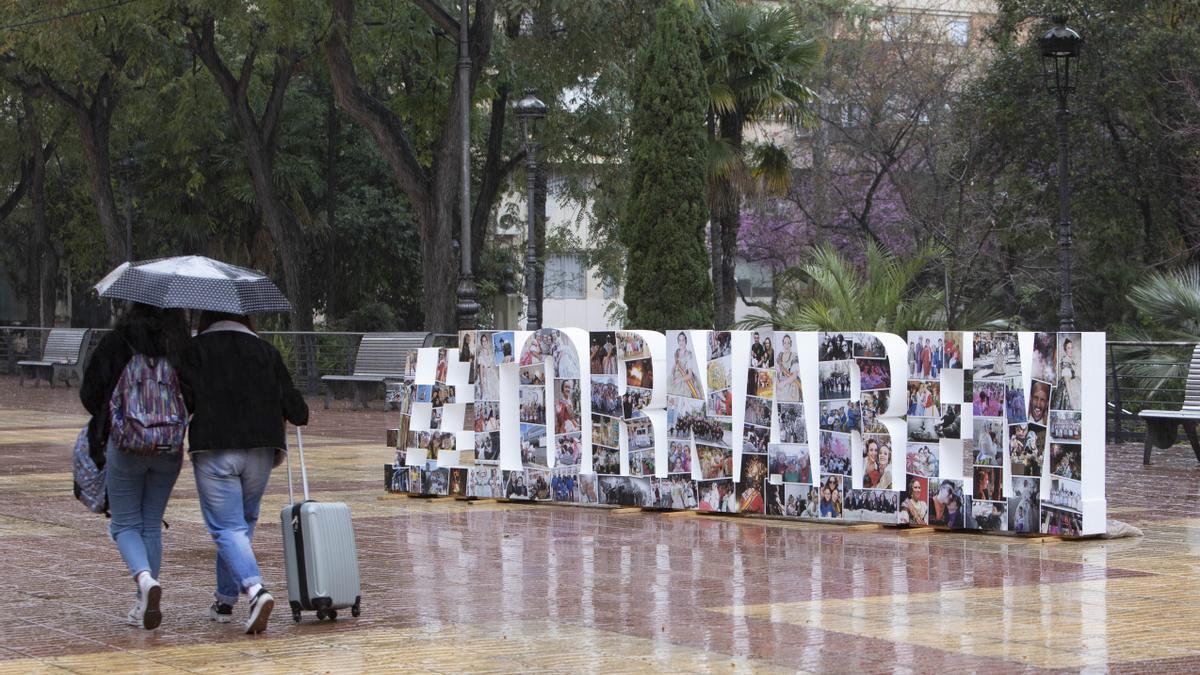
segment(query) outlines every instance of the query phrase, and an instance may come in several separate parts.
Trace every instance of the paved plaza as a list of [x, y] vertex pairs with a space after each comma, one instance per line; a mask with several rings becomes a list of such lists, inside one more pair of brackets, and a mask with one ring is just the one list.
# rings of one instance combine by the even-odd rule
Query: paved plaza
[[[267, 633], [254, 637], [208, 620], [214, 550], [201, 520], [190, 467], [185, 465], [166, 516], [163, 623], [155, 632], [128, 627], [123, 621], [134, 591], [100, 517], [88, 513], [71, 497], [70, 446], [85, 420], [73, 389], [19, 388], [13, 377], [0, 377], [0, 592], [7, 614], [0, 643], [0, 672], [446, 672], [880, 672], [1076, 670], [1195, 672], [1200, 666], [1200, 466], [1186, 446], [1157, 452], [1154, 467], [1141, 466], [1139, 445], [1109, 447], [1109, 515], [1145, 529], [1144, 538], [1081, 542], [702, 516], [389, 496], [383, 494], [384, 434], [395, 414], [339, 408], [323, 411], [316, 399], [306, 446], [316, 499], [348, 501], [354, 513], [363, 581], [363, 617], [295, 625], [284, 607], [278, 608]], [[268, 587], [286, 596], [278, 515], [288, 496], [282, 469], [272, 479], [256, 544]]]

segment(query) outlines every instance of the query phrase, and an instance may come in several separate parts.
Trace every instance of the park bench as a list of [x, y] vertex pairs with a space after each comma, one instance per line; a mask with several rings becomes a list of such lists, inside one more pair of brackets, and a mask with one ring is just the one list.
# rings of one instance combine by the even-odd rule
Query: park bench
[[366, 409], [369, 395], [390, 381], [403, 380], [407, 355], [422, 347], [429, 346], [435, 334], [424, 332], [395, 332], [391, 333], [370, 333], [363, 336], [359, 344], [352, 373], [348, 375], [324, 375], [321, 379], [325, 386], [324, 406], [329, 408], [335, 389], [344, 386], [353, 387], [356, 402]]
[[1176, 411], [1166, 410], [1143, 410], [1138, 414], [1146, 423], [1147, 429], [1144, 444], [1143, 464], [1151, 464], [1150, 460], [1152, 447], [1167, 448], [1176, 443], [1179, 425], [1183, 427], [1198, 460], [1200, 460], [1200, 438], [1197, 434], [1197, 422], [1200, 422], [1200, 344], [1193, 351], [1186, 382], [1185, 396], [1182, 408]]
[[85, 356], [88, 344], [89, 329], [60, 329], [56, 328], [49, 331], [40, 360], [22, 360], [17, 363], [20, 374], [19, 383], [22, 387], [27, 373], [31, 373], [35, 380], [36, 385], [40, 386], [43, 372], [46, 375], [52, 388], [60, 374], [64, 374], [68, 385], [73, 374], [82, 381]]

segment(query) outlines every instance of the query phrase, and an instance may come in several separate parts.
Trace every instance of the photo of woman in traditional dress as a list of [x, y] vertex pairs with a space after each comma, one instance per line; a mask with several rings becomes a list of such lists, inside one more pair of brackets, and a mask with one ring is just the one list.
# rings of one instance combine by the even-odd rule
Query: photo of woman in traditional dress
[[694, 368], [695, 356], [685, 331], [677, 331], [675, 337], [676, 347], [674, 351], [672, 372], [669, 393], [694, 399], [701, 399], [699, 377]]

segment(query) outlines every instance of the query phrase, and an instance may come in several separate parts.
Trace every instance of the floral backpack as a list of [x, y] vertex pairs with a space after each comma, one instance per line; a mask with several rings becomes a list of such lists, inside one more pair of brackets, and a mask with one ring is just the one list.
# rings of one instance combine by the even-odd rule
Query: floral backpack
[[108, 504], [106, 486], [106, 470], [97, 466], [90, 455], [89, 446], [88, 428], [85, 426], [77, 438], [73, 453], [73, 473], [74, 483], [73, 490], [75, 497], [87, 507], [92, 513], [108, 513]]
[[186, 408], [177, 374], [166, 358], [149, 357], [135, 351], [122, 373], [110, 400], [111, 430], [110, 435], [113, 445], [125, 451], [137, 454], [169, 453], [182, 451], [188, 421]]

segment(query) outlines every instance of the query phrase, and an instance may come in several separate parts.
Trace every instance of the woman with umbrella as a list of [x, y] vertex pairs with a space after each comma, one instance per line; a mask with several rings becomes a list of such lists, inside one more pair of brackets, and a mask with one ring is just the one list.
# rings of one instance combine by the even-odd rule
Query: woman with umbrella
[[[184, 312], [164, 309], [132, 301], [111, 332], [102, 339], [92, 354], [79, 391], [81, 402], [92, 416], [88, 426], [90, 452], [98, 467], [105, 467], [109, 506], [112, 518], [108, 530], [137, 586], [137, 599], [127, 615], [127, 624], [155, 629], [161, 622], [159, 573], [162, 557], [162, 518], [182, 465], [182, 425], [186, 423], [186, 410], [178, 410], [180, 446], [147, 452], [121, 445], [109, 436], [112, 425], [110, 402], [122, 400], [117, 385], [125, 389], [135, 385], [124, 374], [135, 354], [176, 365], [189, 336]], [[176, 378], [174, 392], [178, 398], [179, 389]]]
[[233, 606], [243, 592], [251, 599], [244, 627], [247, 634], [264, 631], [275, 600], [265, 588], [251, 544], [261, 502], [272, 468], [282, 462], [285, 445], [285, 420], [301, 426], [308, 422], [308, 409], [276, 348], [256, 334], [249, 314], [292, 310], [289, 302], [263, 274], [198, 256], [185, 257], [122, 265], [98, 285], [102, 296], [133, 299], [163, 307], [182, 307], [201, 310], [198, 335], [188, 343], [180, 358], [180, 381], [191, 417], [189, 445], [203, 518], [217, 546], [215, 601], [210, 609], [210, 619], [223, 623], [231, 621]]

